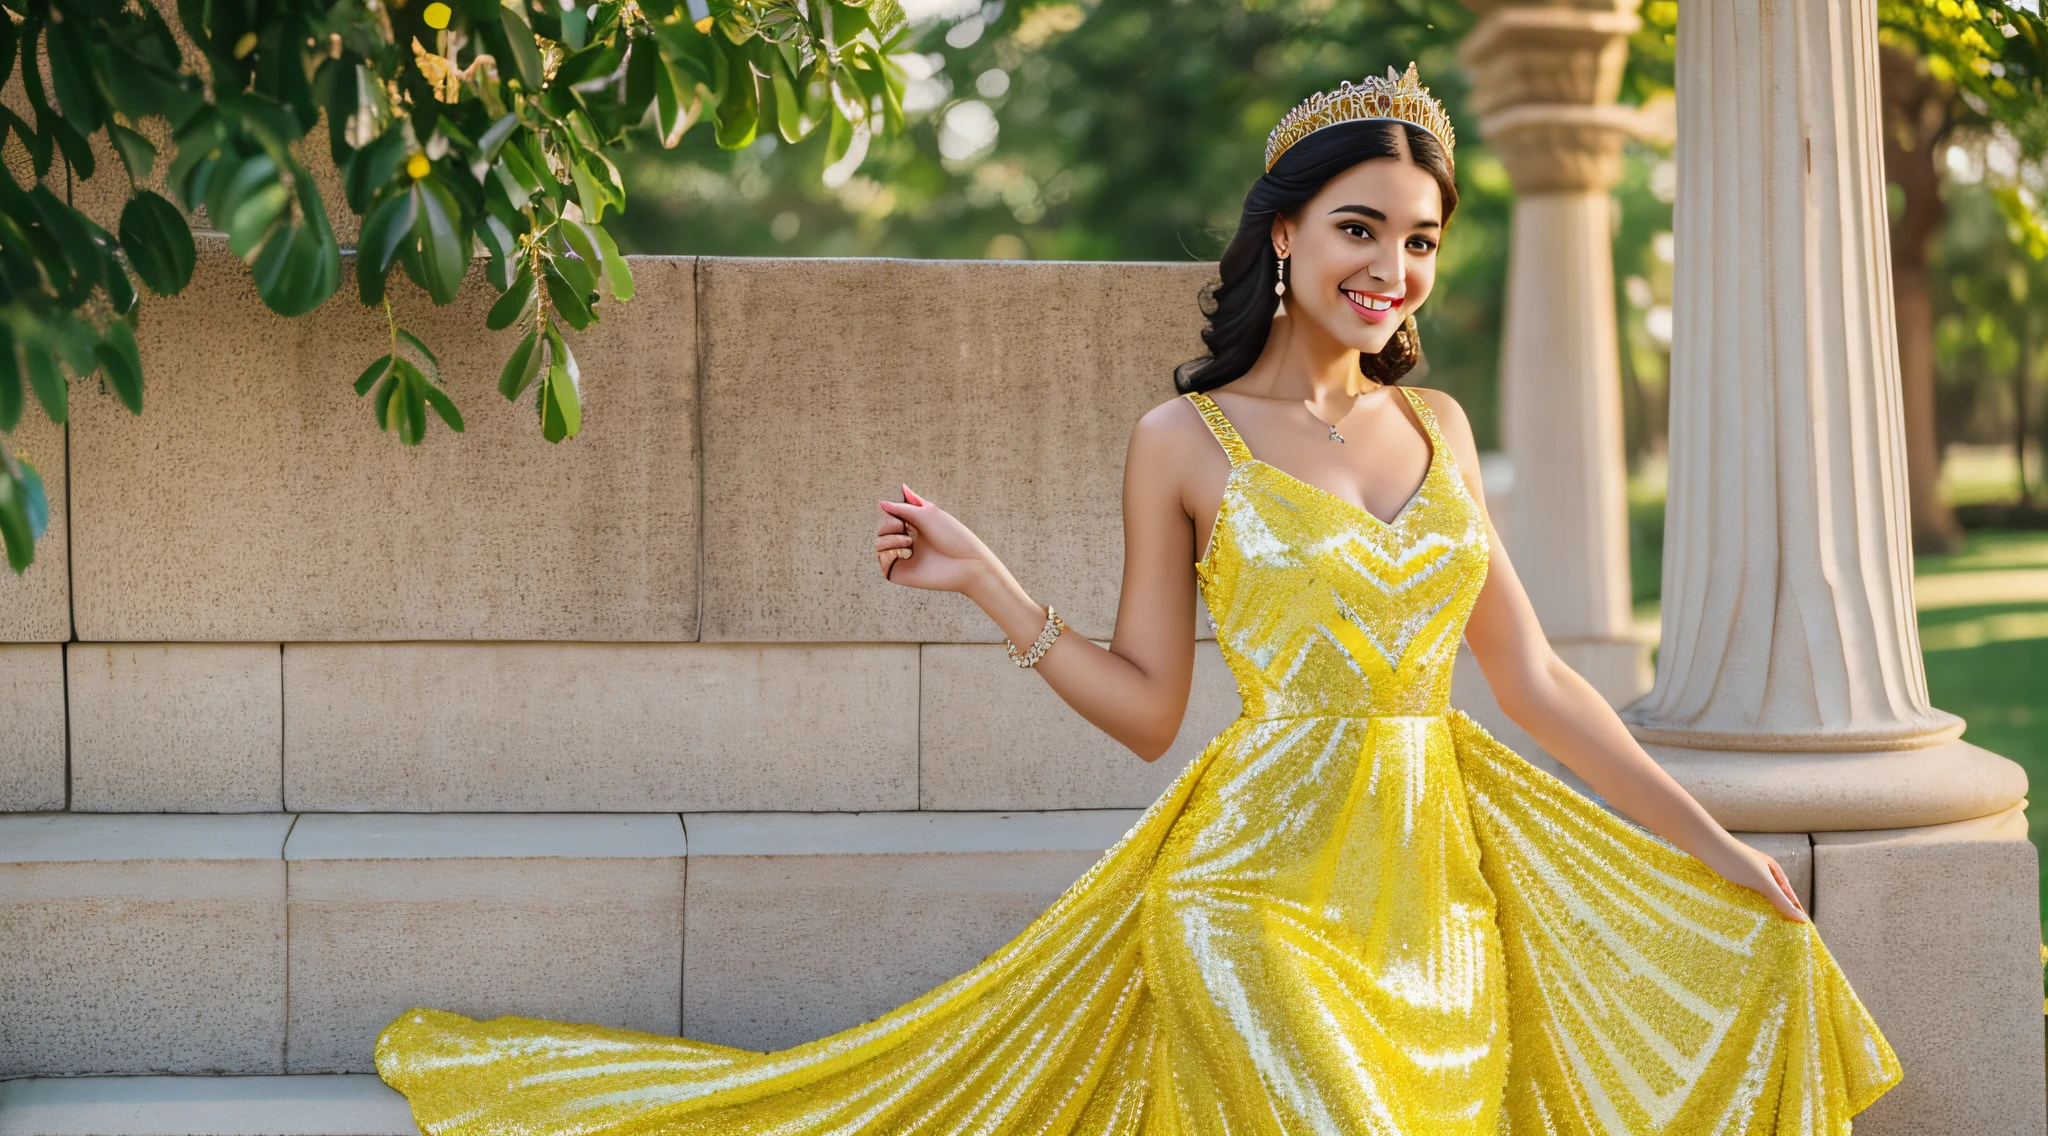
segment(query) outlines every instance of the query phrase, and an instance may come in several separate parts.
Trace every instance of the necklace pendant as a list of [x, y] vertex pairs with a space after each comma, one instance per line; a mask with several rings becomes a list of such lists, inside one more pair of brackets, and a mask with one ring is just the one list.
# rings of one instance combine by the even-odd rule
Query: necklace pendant
[[1334, 425], [1326, 426], [1329, 432], [1328, 437], [1330, 441], [1341, 443], [1345, 442], [1345, 438], [1338, 432]]

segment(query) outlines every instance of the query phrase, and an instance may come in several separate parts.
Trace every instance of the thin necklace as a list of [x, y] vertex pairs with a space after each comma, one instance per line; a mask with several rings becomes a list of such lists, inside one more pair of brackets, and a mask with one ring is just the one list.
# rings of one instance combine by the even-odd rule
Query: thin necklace
[[1345, 438], [1339, 433], [1335, 425], [1322, 420], [1308, 400], [1304, 399], [1302, 403], [1311, 415], [1320, 423], [1325, 425], [1328, 432], [1328, 440], [1339, 443], [1345, 442]]

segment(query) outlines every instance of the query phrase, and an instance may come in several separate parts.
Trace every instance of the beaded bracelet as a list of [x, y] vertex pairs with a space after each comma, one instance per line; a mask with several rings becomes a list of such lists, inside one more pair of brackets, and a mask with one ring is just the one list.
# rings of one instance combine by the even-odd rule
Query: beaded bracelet
[[1062, 618], [1058, 616], [1051, 606], [1047, 605], [1047, 618], [1040, 634], [1027, 653], [1020, 655], [1013, 643], [1005, 639], [1007, 653], [1015, 665], [1021, 668], [1033, 668], [1067, 626]]

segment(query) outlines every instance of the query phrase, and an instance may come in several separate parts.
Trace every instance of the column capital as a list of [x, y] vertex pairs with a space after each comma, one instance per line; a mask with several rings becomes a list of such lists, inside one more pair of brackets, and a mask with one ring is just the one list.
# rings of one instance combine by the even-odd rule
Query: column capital
[[1619, 179], [1621, 144], [1625, 137], [1656, 133], [1653, 116], [1615, 104], [1627, 58], [1628, 38], [1640, 25], [1633, 0], [1620, 0], [1595, 7], [1504, 6], [1488, 9], [1460, 46], [1459, 57], [1474, 78], [1472, 105], [1479, 117], [1479, 131], [1507, 166], [1519, 194], [1562, 193], [1605, 190]]

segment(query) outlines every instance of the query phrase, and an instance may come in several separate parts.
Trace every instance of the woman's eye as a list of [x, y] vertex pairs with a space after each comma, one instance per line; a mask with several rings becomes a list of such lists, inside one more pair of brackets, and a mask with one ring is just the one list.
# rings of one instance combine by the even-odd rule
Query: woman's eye
[[1415, 238], [1410, 241], [1411, 248], [1418, 252], [1425, 253], [1435, 250], [1435, 242], [1422, 238]]
[[1340, 230], [1356, 238], [1362, 238], [1370, 235], [1369, 231], [1363, 225], [1353, 223], [1340, 226]]

